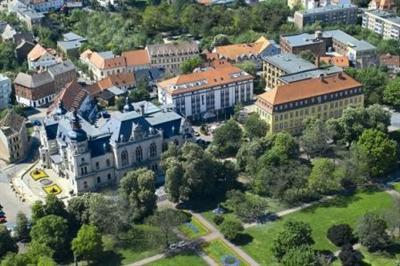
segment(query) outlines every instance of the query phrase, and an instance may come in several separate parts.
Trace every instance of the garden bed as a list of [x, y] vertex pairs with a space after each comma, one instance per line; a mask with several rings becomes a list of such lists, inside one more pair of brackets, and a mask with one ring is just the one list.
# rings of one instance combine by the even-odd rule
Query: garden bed
[[[231, 265], [240, 266], [245, 266], [249, 265], [249, 264], [245, 262], [243, 258], [242, 258], [233, 250], [228, 246], [224, 243], [222, 239], [217, 239], [205, 244], [204, 248], [203, 248], [206, 254], [212, 258], [218, 265], [225, 266]], [[231, 258], [234, 258], [234, 261], [231, 260]], [[226, 261], [226, 263], [223, 262]]]
[[187, 237], [190, 239], [195, 239], [206, 235], [210, 232], [209, 231], [199, 220], [194, 217], [192, 217], [190, 222], [185, 223], [180, 226], [179, 225], [179, 230]]
[[62, 190], [57, 184], [53, 184], [48, 186], [43, 187], [43, 190], [49, 195], [57, 195], [61, 193], [62, 191]]
[[44, 170], [36, 169], [30, 172], [30, 176], [36, 181], [46, 178], [48, 178], [48, 176]]

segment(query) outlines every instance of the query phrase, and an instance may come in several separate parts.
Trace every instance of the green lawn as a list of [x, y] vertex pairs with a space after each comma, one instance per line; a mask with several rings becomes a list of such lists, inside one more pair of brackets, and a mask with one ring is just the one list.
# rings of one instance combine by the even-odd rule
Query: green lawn
[[396, 191], [400, 192], [400, 183], [395, 183], [394, 182], [393, 187]]
[[153, 266], [200, 266], [204, 266], [208, 264], [199, 257], [200, 256], [192, 255], [178, 255], [176, 256], [162, 259], [153, 263], [148, 264], [146, 265]]
[[159, 253], [163, 251], [155, 249], [151, 250], [142, 250], [126, 249], [122, 249], [124, 250], [119, 250], [118, 252], [123, 258], [122, 263], [123, 265], [135, 262], [141, 260], [145, 258], [150, 257]]
[[209, 231], [199, 220], [194, 217], [193, 216], [190, 222], [191, 226], [187, 224], [181, 224], [183, 225], [179, 226], [179, 230], [186, 236], [190, 239], [195, 239], [208, 234], [210, 232]]
[[220, 265], [222, 265], [222, 264], [221, 260], [223, 256], [228, 256], [226, 255], [233, 256], [240, 260], [240, 266], [245, 266], [249, 265], [238, 255], [230, 248], [220, 239], [216, 239], [206, 244], [204, 248], [205, 253], [209, 256], [216, 262]]
[[[341, 197], [326, 203], [321, 204], [290, 215], [286, 216], [281, 220], [276, 222], [247, 229], [246, 232], [251, 236], [252, 240], [243, 246], [244, 250], [257, 261], [263, 265], [273, 266], [278, 264], [275, 260], [270, 250], [272, 241], [276, 234], [282, 230], [283, 223], [289, 219], [298, 220], [303, 221], [311, 225], [316, 248], [321, 250], [325, 249], [333, 251], [338, 249], [329, 242], [326, 236], [327, 229], [334, 224], [345, 223], [355, 226], [360, 216], [367, 212], [372, 211], [381, 212], [388, 208], [392, 205], [392, 199], [386, 192], [376, 192], [374, 193], [359, 193], [350, 197]], [[371, 265], [381, 266], [379, 263], [375, 264], [375, 260], [371, 256]]]

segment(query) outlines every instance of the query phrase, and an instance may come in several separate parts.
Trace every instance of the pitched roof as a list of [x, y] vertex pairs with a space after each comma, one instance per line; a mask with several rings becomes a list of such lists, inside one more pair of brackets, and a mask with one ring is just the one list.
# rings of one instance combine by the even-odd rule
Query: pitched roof
[[119, 56], [115, 56], [108, 53], [103, 53], [93, 52], [89, 49], [85, 51], [80, 55], [81, 59], [89, 61], [92, 64], [97, 68], [100, 69], [108, 69], [113, 68], [122, 67], [126, 66], [126, 62], [125, 57]]
[[133, 73], [118, 73], [120, 74], [111, 75], [103, 79], [98, 82], [98, 85], [101, 90], [107, 89], [114, 86], [116, 87], [127, 86], [134, 86], [135, 84], [135, 78]]
[[58, 103], [62, 102], [63, 106], [67, 111], [71, 112], [79, 109], [82, 103], [89, 94], [87, 90], [82, 87], [77, 81], [73, 81], [69, 83], [68, 83], [57, 96], [54, 102], [50, 107], [48, 111], [48, 113], [55, 109], [60, 104]]
[[139, 50], [135, 50], [123, 52], [120, 56], [125, 57], [127, 66], [137, 66], [150, 64], [150, 58], [148, 53], [147, 50], [143, 49]]
[[31, 50], [27, 56], [28, 60], [33, 61], [35, 61], [41, 57], [48, 52], [48, 51], [39, 44], [36, 44], [34, 48]]
[[348, 75], [344, 73], [340, 75], [335, 75], [322, 78], [324, 79], [318, 78], [304, 80], [280, 86], [277, 87], [258, 96], [259, 99], [266, 101], [271, 104], [275, 105], [292, 102], [294, 101], [327, 94], [344, 90], [352, 88], [356, 88], [362, 86], [359, 82], [355, 80]]
[[[18, 133], [25, 122], [26, 121], [25, 117], [22, 116], [18, 114], [12, 109], [7, 112], [7, 114], [0, 121], [0, 126], [5, 134], [8, 135], [16, 133]], [[6, 132], [5, 130], [4, 132], [3, 128], [7, 128]], [[5, 133], [10, 133], [8, 134]]]
[[396, 55], [393, 55], [388, 54], [384, 55], [381, 55], [380, 58], [380, 63], [383, 65], [393, 65], [400, 66], [400, 56]]
[[200, 51], [196, 42], [179, 42], [177, 43], [158, 44], [148, 45], [146, 48], [150, 56], [165, 55], [173, 54], [186, 53], [197, 53]]
[[253, 77], [239, 68], [234, 66], [227, 67], [223, 67], [214, 69], [212, 68], [205, 71], [201, 71], [183, 75], [180, 75], [175, 77], [158, 83], [159, 87], [167, 91], [173, 95], [176, 94], [184, 93], [203, 89], [208, 88], [240, 81], [253, 79]]
[[50, 74], [46, 71], [45, 72], [37, 73], [32, 74], [32, 75], [20, 72], [14, 81], [14, 83], [22, 86], [28, 88], [36, 88], [45, 84], [53, 82], [53, 79]]
[[215, 47], [215, 51], [220, 57], [224, 57], [231, 60], [235, 60], [239, 57], [244, 55], [248, 56], [250, 55], [257, 56], [266, 48], [271, 44], [269, 40], [264, 37], [260, 37], [256, 42], [250, 43], [233, 44], [231, 45], [219, 46]]

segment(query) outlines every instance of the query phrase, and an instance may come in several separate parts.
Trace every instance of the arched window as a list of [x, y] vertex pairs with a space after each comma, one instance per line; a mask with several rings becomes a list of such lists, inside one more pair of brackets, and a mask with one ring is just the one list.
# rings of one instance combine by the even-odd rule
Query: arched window
[[174, 141], [174, 144], [177, 146], [179, 146], [179, 142], [176, 138]]
[[121, 160], [122, 166], [125, 166], [129, 164], [128, 154], [126, 150], [125, 150], [121, 152]]
[[99, 175], [97, 178], [97, 183], [101, 183], [101, 177]]
[[136, 160], [137, 162], [141, 162], [143, 159], [143, 154], [141, 146], [138, 146], [136, 149]]
[[157, 147], [155, 143], [151, 143], [150, 148], [150, 157], [153, 158], [157, 156]]

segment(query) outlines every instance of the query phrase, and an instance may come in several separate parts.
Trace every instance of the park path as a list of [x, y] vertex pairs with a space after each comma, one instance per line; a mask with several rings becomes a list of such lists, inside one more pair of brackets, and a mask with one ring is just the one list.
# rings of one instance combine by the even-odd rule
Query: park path
[[140, 266], [148, 264], [159, 260], [165, 258], [165, 254], [161, 253], [163, 254], [158, 254], [141, 260], [133, 263], [132, 264], [128, 264], [125, 266]]
[[[276, 213], [277, 218], [278, 217], [281, 217], [297, 212], [310, 207], [314, 205], [328, 201], [334, 198], [334, 196], [327, 196], [317, 201], [314, 201], [309, 203], [305, 203], [299, 206], [288, 209], [286, 209]], [[253, 222], [255, 223], [246, 223], [242, 226], [244, 226], [244, 228], [248, 228], [253, 227], [257, 225], [261, 225], [264, 223]]]

